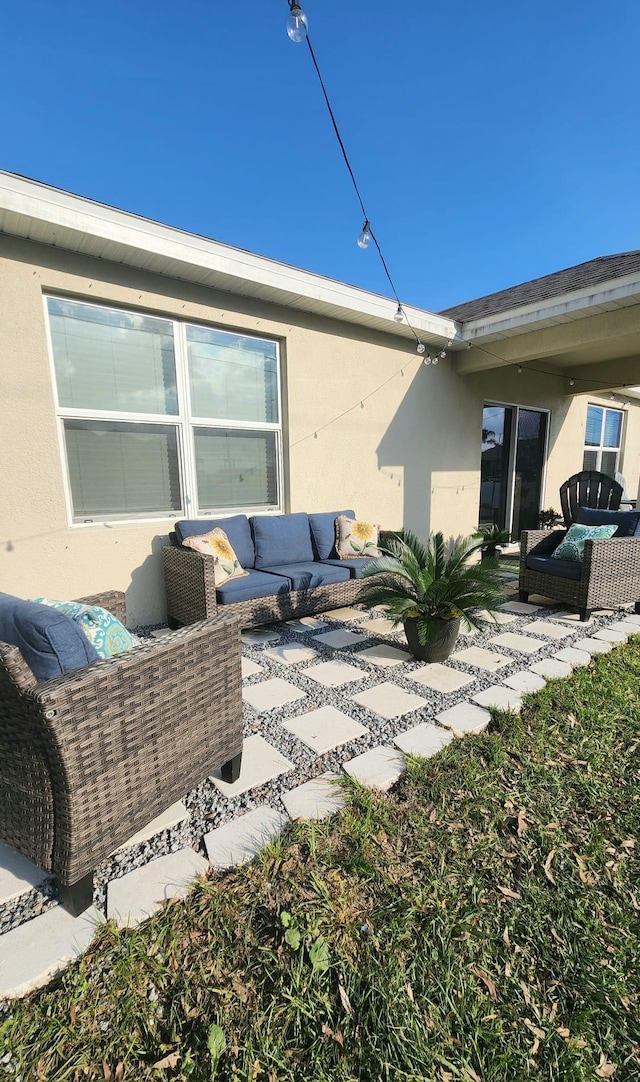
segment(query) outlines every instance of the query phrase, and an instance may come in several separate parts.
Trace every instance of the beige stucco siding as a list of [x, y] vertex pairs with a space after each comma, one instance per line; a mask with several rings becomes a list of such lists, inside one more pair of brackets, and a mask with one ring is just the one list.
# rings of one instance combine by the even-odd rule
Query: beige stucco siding
[[[581, 466], [586, 398], [568, 399], [561, 379], [503, 370], [458, 377], [450, 360], [426, 368], [409, 342], [336, 322], [7, 237], [0, 236], [0, 402], [2, 409], [0, 472], [0, 589], [23, 596], [75, 597], [107, 588], [126, 589], [130, 623], [161, 621], [165, 617], [159, 553], [173, 520], [73, 527], [68, 520], [46, 332], [43, 293], [56, 292], [180, 319], [199, 321], [278, 339], [282, 349], [286, 510], [321, 511], [353, 507], [358, 514], [392, 528], [408, 524], [424, 535], [431, 526], [454, 534], [470, 532], [477, 525], [482, 405], [487, 400], [551, 408], [550, 453], [545, 504], [556, 503], [560, 481]], [[631, 493], [637, 488], [640, 441], [640, 409], [629, 409], [624, 469]]]

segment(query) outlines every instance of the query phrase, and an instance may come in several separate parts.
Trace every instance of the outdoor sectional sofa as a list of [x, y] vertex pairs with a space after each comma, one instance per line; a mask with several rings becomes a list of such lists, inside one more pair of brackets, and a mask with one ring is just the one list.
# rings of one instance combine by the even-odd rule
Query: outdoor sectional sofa
[[[238, 615], [243, 629], [353, 604], [357, 597], [363, 568], [371, 561], [365, 558], [339, 560], [335, 548], [335, 520], [340, 515], [356, 518], [352, 510], [315, 514], [297, 513], [273, 516], [263, 515], [249, 518], [241, 514], [222, 519], [183, 520], [176, 523], [171, 545], [162, 549], [169, 626], [175, 628], [227, 611]], [[242, 567], [250, 573], [215, 588], [213, 559], [181, 545], [187, 537], [210, 532], [215, 526], [224, 529]]]

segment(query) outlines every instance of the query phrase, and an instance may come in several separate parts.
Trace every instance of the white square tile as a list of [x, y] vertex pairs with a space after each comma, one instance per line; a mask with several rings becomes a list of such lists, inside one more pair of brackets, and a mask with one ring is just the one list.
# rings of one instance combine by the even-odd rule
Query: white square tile
[[20, 998], [45, 985], [88, 947], [103, 919], [96, 908], [92, 907], [75, 919], [61, 905], [45, 912], [0, 936], [0, 999]]
[[462, 736], [466, 734], [479, 734], [488, 726], [491, 716], [488, 711], [473, 703], [467, 702], [462, 702], [436, 715], [436, 719], [444, 726], [451, 729], [455, 736]]
[[322, 614], [323, 617], [333, 620], [346, 622], [360, 620], [367, 616], [367, 610], [351, 607], [344, 607], [328, 611]]
[[291, 665], [311, 661], [317, 657], [317, 652], [308, 646], [297, 642], [289, 642], [282, 645], [268, 648], [264, 652], [264, 656], [272, 660], [285, 665]]
[[241, 664], [242, 677], [245, 678], [264, 672], [264, 668], [257, 664], [248, 658], [242, 657]]
[[448, 729], [437, 726], [431, 723], [422, 723], [398, 734], [394, 739], [394, 743], [406, 754], [410, 754], [427, 758], [437, 753], [453, 739], [453, 733]]
[[450, 693], [476, 681], [474, 677], [439, 663], [431, 663], [414, 670], [408, 671], [405, 675], [407, 679], [428, 687], [440, 693]]
[[629, 613], [624, 616], [625, 622], [633, 624], [640, 627], [640, 613]]
[[241, 632], [241, 640], [248, 645], [261, 645], [267, 643], [276, 642], [280, 641], [281, 635], [279, 632], [257, 629], [250, 629]]
[[336, 629], [336, 630], [318, 634], [313, 636], [313, 641], [321, 643], [335, 649], [340, 649], [352, 646], [367, 639], [367, 634], [360, 634], [344, 629]]
[[517, 601], [511, 601], [498, 606], [503, 611], [524, 615], [539, 611], [541, 606]]
[[521, 694], [531, 694], [536, 692], [544, 687], [546, 683], [545, 679], [540, 675], [533, 673], [529, 670], [524, 670], [506, 678], [502, 682], [507, 686], [515, 690]]
[[186, 807], [182, 801], [177, 801], [124, 843], [117, 849], [122, 850], [141, 843], [153, 837], [163, 830], [172, 828], [190, 818]]
[[343, 768], [345, 772], [365, 786], [383, 791], [388, 790], [401, 776], [404, 770], [404, 756], [395, 748], [388, 746], [378, 746], [344, 763]]
[[263, 848], [277, 837], [288, 826], [288, 819], [283, 813], [267, 806], [260, 806], [215, 829], [204, 836], [205, 847], [212, 867], [219, 871], [223, 871], [246, 864], [255, 858]]
[[497, 624], [500, 625], [505, 625], [515, 621], [519, 618], [516, 615], [499, 611], [490, 614], [487, 610], [480, 610], [477, 614], [478, 618], [485, 620], [489, 629]]
[[366, 734], [369, 730], [333, 706], [328, 705], [301, 715], [280, 724], [318, 754], [320, 755], [340, 745]]
[[540, 635], [546, 638], [549, 638], [555, 641], [559, 641], [575, 633], [571, 628], [549, 621], [543, 620], [537, 620], [527, 625], [526, 630], [528, 634], [536, 635]]
[[316, 665], [304, 671], [304, 675], [327, 687], [339, 687], [355, 681], [365, 679], [368, 674], [363, 670], [347, 663], [336, 661], [331, 661]]
[[243, 740], [241, 769], [239, 777], [233, 784], [223, 781], [219, 770], [209, 777], [222, 794], [230, 798], [236, 797], [249, 790], [262, 785], [294, 768], [294, 764], [287, 759], [275, 748], [259, 735], [255, 735]]
[[610, 651], [612, 647], [612, 643], [591, 637], [586, 637], [580, 639], [573, 643], [573, 647], [588, 652], [589, 654], [606, 653]]
[[38, 886], [48, 878], [48, 874], [40, 869], [10, 846], [0, 841], [0, 904], [5, 903], [29, 891]]
[[594, 638], [615, 644], [626, 642], [627, 638], [626, 633], [615, 630], [610, 627], [606, 627], [599, 630], [594, 634]]
[[188, 893], [197, 877], [208, 870], [208, 862], [189, 847], [158, 858], [126, 874], [121, 878], [110, 881], [107, 887], [106, 906], [107, 919], [113, 919], [121, 927], [134, 927], [146, 919], [159, 909], [162, 903], [173, 897], [183, 897]]
[[360, 628], [374, 635], [391, 635], [401, 629], [401, 624], [394, 628], [393, 621], [384, 617], [366, 620], [359, 624]]
[[479, 647], [471, 646], [453, 654], [451, 660], [458, 662], [492, 673], [504, 667], [513, 663], [514, 658], [508, 658], [489, 650]]
[[320, 820], [333, 816], [345, 806], [346, 800], [337, 781], [337, 774], [326, 773], [313, 779], [282, 795], [282, 800], [291, 819]]
[[518, 633], [507, 632], [491, 638], [489, 642], [506, 650], [514, 650], [518, 652], [529, 654], [536, 653], [545, 648], [548, 644], [542, 640], [534, 638]]
[[364, 692], [351, 696], [353, 700], [372, 712], [388, 720], [396, 718], [417, 710], [426, 705], [426, 700], [418, 696], [407, 692], [391, 682], [385, 682]]
[[531, 671], [547, 679], [564, 678], [570, 675], [571, 671], [571, 666], [567, 663], [555, 658], [547, 658], [535, 663], [531, 667]]
[[624, 633], [627, 638], [632, 635], [640, 633], [640, 627], [632, 622], [628, 619], [614, 622], [609, 625], [610, 629]]
[[272, 678], [244, 687], [242, 693], [243, 698], [256, 712], [264, 712], [278, 708], [289, 703], [306, 697], [305, 693], [290, 683], [280, 678]]
[[393, 667], [411, 660], [411, 655], [405, 651], [391, 645], [385, 644], [380, 644], [368, 648], [358, 652], [358, 658], [364, 658], [369, 662], [381, 667]]
[[287, 627], [296, 632], [305, 633], [314, 630], [319, 630], [329, 625], [326, 620], [319, 619], [315, 617], [308, 616], [285, 622]]
[[581, 628], [587, 628], [593, 624], [593, 617], [591, 617], [586, 621], [581, 621], [579, 612], [571, 612], [569, 613], [563, 613], [551, 614], [549, 618], [568, 625], [577, 625]]
[[492, 685], [491, 687], [480, 692], [472, 696], [473, 701], [479, 705], [486, 708], [495, 707], [501, 710], [508, 711], [520, 712], [522, 701], [521, 697], [515, 690], [503, 685]]
[[590, 661], [590, 654], [586, 651], [576, 649], [572, 647], [566, 647], [554, 654], [553, 657], [558, 660], [567, 663], [573, 668], [577, 666], [587, 666]]

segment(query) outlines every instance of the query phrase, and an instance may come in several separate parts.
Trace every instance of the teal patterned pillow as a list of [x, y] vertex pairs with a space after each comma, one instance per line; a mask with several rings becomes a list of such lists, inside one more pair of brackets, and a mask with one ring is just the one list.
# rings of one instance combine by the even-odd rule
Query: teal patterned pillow
[[101, 658], [107, 658], [129, 650], [138, 644], [138, 640], [106, 609], [84, 605], [78, 602], [57, 601], [41, 597], [34, 600], [60, 611], [72, 619], [84, 633]]
[[587, 540], [611, 538], [617, 529], [617, 525], [586, 526], [576, 523], [570, 527], [564, 539], [551, 555], [557, 559], [583, 562], [584, 545]]

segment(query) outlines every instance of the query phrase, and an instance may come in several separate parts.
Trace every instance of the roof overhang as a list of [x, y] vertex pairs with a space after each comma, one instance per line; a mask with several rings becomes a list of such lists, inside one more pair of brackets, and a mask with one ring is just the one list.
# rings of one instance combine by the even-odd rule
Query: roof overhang
[[[396, 303], [388, 298], [209, 239], [98, 203], [5, 171], [0, 171], [0, 232], [161, 275], [331, 319], [340, 320], [399, 338], [414, 339], [409, 325], [395, 322]], [[465, 348], [459, 334], [459, 325], [454, 320], [410, 305], [403, 305], [407, 319], [425, 345], [440, 346], [451, 340], [453, 349]]]

